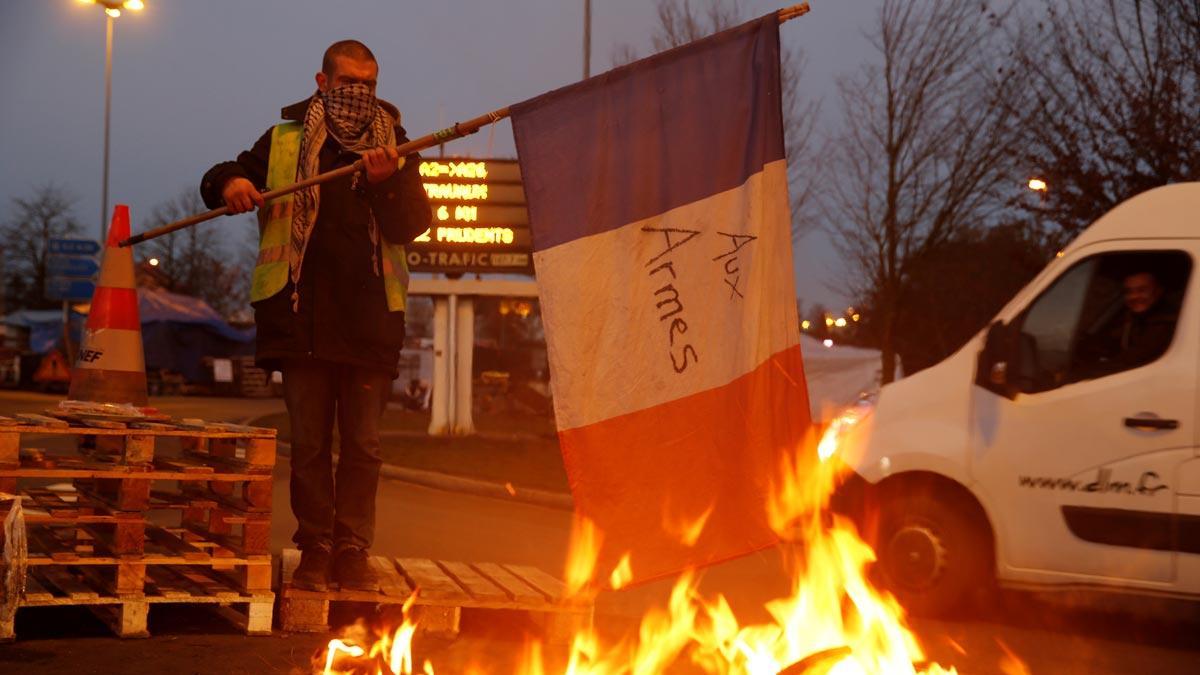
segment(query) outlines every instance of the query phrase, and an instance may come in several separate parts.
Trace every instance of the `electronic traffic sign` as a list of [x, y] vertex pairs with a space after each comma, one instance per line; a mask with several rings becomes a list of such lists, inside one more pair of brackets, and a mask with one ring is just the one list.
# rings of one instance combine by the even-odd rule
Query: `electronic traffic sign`
[[444, 273], [510, 273], [533, 274], [532, 244], [525, 198], [518, 163], [514, 160], [458, 158], [423, 159], [418, 170], [433, 211], [432, 227], [405, 248], [410, 271]]

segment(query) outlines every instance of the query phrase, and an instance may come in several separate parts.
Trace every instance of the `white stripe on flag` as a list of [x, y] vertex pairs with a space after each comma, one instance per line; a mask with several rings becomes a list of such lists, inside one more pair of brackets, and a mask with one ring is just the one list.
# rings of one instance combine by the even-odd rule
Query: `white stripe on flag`
[[535, 254], [545, 323], [556, 328], [549, 346], [558, 429], [576, 428], [722, 386], [747, 373], [774, 355], [798, 343], [799, 331], [795, 308], [786, 161], [770, 162], [738, 187], [626, 226], [562, 244]]

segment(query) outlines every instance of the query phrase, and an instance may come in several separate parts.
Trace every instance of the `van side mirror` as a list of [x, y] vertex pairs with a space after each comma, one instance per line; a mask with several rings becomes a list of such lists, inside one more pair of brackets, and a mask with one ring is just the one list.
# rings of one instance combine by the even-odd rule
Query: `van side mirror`
[[978, 386], [1010, 399], [1015, 397], [1016, 390], [1011, 375], [1015, 367], [1014, 358], [1016, 353], [1012, 327], [998, 320], [990, 326], [985, 337], [984, 346], [978, 357], [976, 380]]

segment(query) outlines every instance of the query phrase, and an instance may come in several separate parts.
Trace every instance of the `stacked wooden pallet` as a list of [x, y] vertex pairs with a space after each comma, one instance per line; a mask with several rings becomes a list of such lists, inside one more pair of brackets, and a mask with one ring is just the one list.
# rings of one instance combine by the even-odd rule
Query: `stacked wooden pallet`
[[[270, 634], [273, 600], [269, 541], [275, 430], [189, 420], [180, 422], [116, 421], [22, 414], [16, 418], [0, 418], [0, 492], [21, 495], [26, 539], [24, 592], [5, 600], [18, 606], [87, 605], [108, 622], [120, 637], [146, 637], [149, 606], [165, 603], [210, 604], [249, 634]], [[74, 450], [51, 452], [32, 447], [58, 437], [72, 438]], [[0, 640], [14, 638], [14, 620], [0, 621]], [[0, 502], [0, 519], [8, 513]]]

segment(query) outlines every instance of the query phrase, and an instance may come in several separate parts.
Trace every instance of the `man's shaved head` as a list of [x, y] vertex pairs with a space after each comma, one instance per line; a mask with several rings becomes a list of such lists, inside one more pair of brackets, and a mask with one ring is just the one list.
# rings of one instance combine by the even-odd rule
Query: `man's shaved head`
[[322, 70], [328, 78], [333, 76], [336, 66], [336, 58], [344, 57], [360, 61], [368, 61], [377, 64], [377, 60], [369, 48], [361, 42], [356, 40], [342, 40], [330, 45], [324, 53], [322, 64]]

